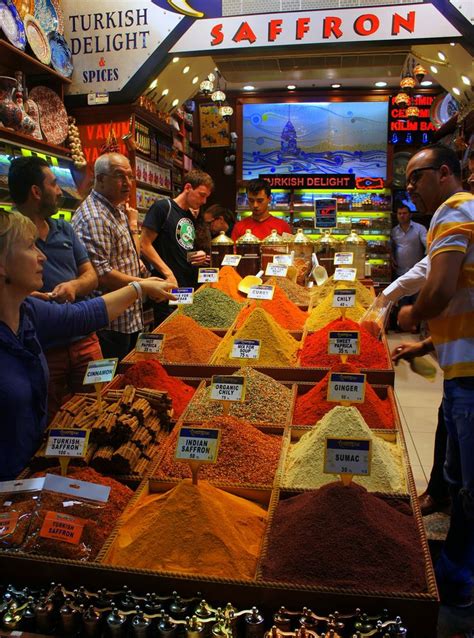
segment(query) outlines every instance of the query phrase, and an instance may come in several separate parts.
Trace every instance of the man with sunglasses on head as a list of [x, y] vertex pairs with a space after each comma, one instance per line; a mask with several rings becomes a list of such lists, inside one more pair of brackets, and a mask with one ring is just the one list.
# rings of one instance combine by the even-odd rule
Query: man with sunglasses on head
[[474, 196], [462, 190], [460, 163], [455, 152], [439, 143], [425, 148], [411, 158], [406, 168], [408, 194], [420, 212], [434, 213], [427, 236], [428, 264], [426, 280], [414, 305], [402, 307], [398, 319], [400, 327], [407, 331], [422, 320], [428, 321], [432, 341], [423, 342], [423, 352], [434, 348], [444, 373], [443, 413], [448, 435], [446, 458], [444, 469], [452, 497], [452, 507], [450, 527], [446, 541], [436, 567], [436, 572], [441, 601], [449, 606], [466, 607], [472, 605], [471, 594], [474, 570], [474, 302]]

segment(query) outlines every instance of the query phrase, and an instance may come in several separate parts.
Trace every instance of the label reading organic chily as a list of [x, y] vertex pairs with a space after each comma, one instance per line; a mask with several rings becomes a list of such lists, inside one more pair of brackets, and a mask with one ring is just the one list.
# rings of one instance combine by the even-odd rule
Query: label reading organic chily
[[245, 397], [245, 378], [233, 375], [227, 376], [216, 375], [212, 377], [211, 384], [211, 399], [222, 401], [243, 401]]

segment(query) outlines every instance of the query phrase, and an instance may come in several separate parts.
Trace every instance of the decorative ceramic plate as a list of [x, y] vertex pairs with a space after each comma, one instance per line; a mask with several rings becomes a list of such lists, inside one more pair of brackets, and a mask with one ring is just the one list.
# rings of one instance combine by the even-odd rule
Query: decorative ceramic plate
[[24, 50], [26, 46], [26, 35], [23, 23], [17, 9], [11, 0], [0, 0], [0, 28], [4, 33], [9, 41], [16, 47], [22, 50]]
[[433, 102], [430, 109], [430, 118], [435, 127], [438, 129], [459, 111], [459, 105], [453, 96], [449, 93], [444, 93], [437, 96]]
[[29, 116], [35, 123], [35, 128], [30, 134], [37, 139], [43, 140], [43, 136], [41, 132], [39, 110], [35, 101], [28, 97], [25, 104], [27, 112]]
[[37, 57], [39, 61], [46, 65], [49, 65], [51, 61], [51, 52], [48, 39], [37, 20], [29, 14], [24, 17], [24, 23], [28, 42], [35, 56]]
[[393, 187], [397, 188], [404, 189], [406, 185], [406, 166], [412, 154], [408, 152], [399, 152], [394, 154], [393, 161], [393, 182], [392, 180]]
[[49, 143], [59, 145], [63, 143], [67, 136], [68, 132], [68, 119], [66, 110], [63, 103], [57, 94], [47, 87], [41, 86], [37, 86], [30, 91], [30, 98], [35, 101], [38, 106], [40, 118], [40, 123], [41, 129], [45, 138]]
[[53, 31], [57, 31], [58, 25], [58, 17], [56, 9], [51, 0], [35, 0], [34, 16], [41, 26], [41, 27], [46, 35]]
[[51, 52], [51, 64], [56, 71], [65, 77], [69, 78], [73, 72], [72, 54], [63, 36], [57, 32], [52, 32], [48, 35]]
[[51, 2], [53, 6], [56, 13], [58, 22], [57, 31], [59, 33], [62, 35], [64, 34], [64, 17], [63, 12], [60, 5], [59, 0], [51, 0]]
[[34, 0], [12, 0], [17, 9], [22, 20], [26, 14], [34, 15]]

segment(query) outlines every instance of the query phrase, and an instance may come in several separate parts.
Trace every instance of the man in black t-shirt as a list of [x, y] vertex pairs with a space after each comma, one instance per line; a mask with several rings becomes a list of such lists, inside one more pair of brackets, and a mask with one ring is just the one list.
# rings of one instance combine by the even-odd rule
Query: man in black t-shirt
[[199, 170], [192, 170], [185, 176], [183, 191], [173, 200], [159, 200], [149, 210], [143, 223], [141, 238], [141, 252], [155, 270], [157, 275], [162, 277], [171, 283], [183, 287], [192, 287], [196, 285], [197, 267], [205, 265], [207, 257], [202, 250], [188, 262], [188, 253], [194, 249], [195, 230], [194, 223], [196, 212], [207, 200], [213, 189], [214, 185], [212, 178], [206, 173]]

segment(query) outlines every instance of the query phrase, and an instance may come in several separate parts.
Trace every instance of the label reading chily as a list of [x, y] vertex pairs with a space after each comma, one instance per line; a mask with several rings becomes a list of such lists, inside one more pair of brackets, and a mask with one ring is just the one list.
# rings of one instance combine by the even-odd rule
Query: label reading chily
[[84, 378], [83, 384], [90, 384], [110, 382], [114, 377], [118, 362], [118, 358], [111, 358], [109, 359], [97, 360], [89, 362]]
[[355, 306], [356, 293], [356, 289], [335, 289], [333, 296], [333, 301], [332, 306], [334, 307], [347, 308]]
[[159, 354], [162, 350], [164, 342], [165, 335], [161, 333], [140, 333], [137, 340], [136, 349], [137, 352], [155, 354]]
[[355, 374], [331, 373], [328, 386], [328, 391], [327, 400], [331, 402], [347, 402], [360, 403], [364, 401], [366, 376], [365, 374]]
[[337, 474], [347, 474], [367, 476], [370, 474], [371, 458], [371, 441], [366, 439], [331, 438], [327, 437], [326, 442], [324, 468], [324, 473]]
[[180, 427], [175, 454], [175, 458], [179, 460], [196, 461], [207, 463], [215, 463], [217, 459], [221, 430], [219, 429], [206, 429], [187, 427]]
[[45, 456], [51, 456], [82, 457], [86, 455], [88, 440], [90, 431], [83, 429], [51, 429], [49, 433], [45, 454]]
[[231, 351], [230, 358], [258, 359], [260, 355], [260, 350], [261, 344], [260, 340], [251, 340], [235, 339]]
[[359, 341], [360, 333], [357, 331], [329, 331], [328, 349], [328, 353], [334, 355], [355, 355], [359, 354]]
[[211, 399], [223, 401], [243, 401], [245, 397], [245, 378], [231, 375], [227, 376], [216, 375], [212, 377], [211, 386]]

